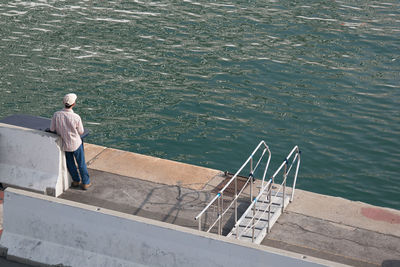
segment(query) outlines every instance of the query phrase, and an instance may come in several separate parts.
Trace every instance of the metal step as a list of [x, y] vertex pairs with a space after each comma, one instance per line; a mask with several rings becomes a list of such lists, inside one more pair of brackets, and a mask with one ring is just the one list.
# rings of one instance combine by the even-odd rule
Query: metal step
[[[238, 227], [240, 238], [238, 239], [245, 241], [252, 242], [260, 244], [266, 235], [278, 219], [282, 212], [283, 193], [276, 194], [273, 190], [272, 195], [272, 202], [271, 206], [266, 194], [263, 194], [257, 202], [255, 206], [255, 210], [252, 209], [243, 214], [242, 216], [240, 225], [234, 227], [231, 231], [227, 236], [232, 238], [236, 238], [237, 231], [237, 227]], [[290, 196], [286, 194], [285, 199], [285, 209], [290, 202]], [[252, 240], [253, 236], [253, 228], [252, 224], [253, 218], [254, 216], [254, 240]], [[268, 211], [270, 212], [268, 218]]]

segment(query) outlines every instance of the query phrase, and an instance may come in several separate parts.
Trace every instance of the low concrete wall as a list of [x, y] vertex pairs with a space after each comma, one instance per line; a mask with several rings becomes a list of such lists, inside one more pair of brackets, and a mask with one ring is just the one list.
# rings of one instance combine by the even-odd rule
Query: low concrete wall
[[52, 265], [61, 264], [67, 266], [199, 266], [322, 266], [316, 263], [302, 260], [298, 254], [282, 254], [270, 251], [260, 246], [249, 244], [240, 244], [235, 240], [143, 218], [56, 198], [16, 189], [9, 188], [5, 191], [4, 210], [4, 230], [0, 241], [0, 245], [8, 249], [8, 257]]
[[0, 182], [10, 185], [30, 190], [38, 191], [50, 195], [57, 196], [69, 187], [69, 183], [70, 179], [66, 167], [64, 152], [60, 150], [61, 140], [57, 135], [41, 131], [24, 128], [6, 124], [0, 123]]

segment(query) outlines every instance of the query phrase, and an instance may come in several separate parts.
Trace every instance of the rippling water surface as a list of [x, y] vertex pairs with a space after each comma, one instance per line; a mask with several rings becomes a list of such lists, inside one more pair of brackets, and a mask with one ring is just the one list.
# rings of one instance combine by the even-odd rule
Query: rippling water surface
[[4, 117], [18, 112], [48, 117], [60, 108], [63, 94], [75, 91], [78, 95], [77, 111], [91, 132], [87, 142], [234, 172], [238, 169], [262, 138], [268, 143], [273, 153], [272, 167], [276, 168], [294, 145], [299, 145], [303, 153], [298, 187], [307, 190], [400, 209], [399, 186], [400, 178], [400, 5], [398, 1], [208, 1], [65, 1], [36, 0], [32, 1], [1, 1], [0, 9], [0, 114]]

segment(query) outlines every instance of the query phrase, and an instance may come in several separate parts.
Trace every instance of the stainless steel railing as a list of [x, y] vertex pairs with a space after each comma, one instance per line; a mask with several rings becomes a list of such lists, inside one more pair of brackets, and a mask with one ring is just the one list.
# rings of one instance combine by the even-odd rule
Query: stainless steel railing
[[[271, 205], [273, 204], [272, 199], [276, 199], [278, 195], [282, 192], [282, 201], [281, 205], [282, 213], [285, 208], [286, 188], [287, 179], [290, 172], [296, 162], [296, 169], [294, 175], [290, 200], [291, 202], [293, 200], [297, 178], [300, 165], [300, 156], [301, 152], [297, 146], [295, 146], [269, 180], [265, 185], [263, 184], [258, 195], [253, 200], [251, 204], [245, 212], [244, 214], [248, 215], [253, 211], [252, 217], [249, 221], [241, 231], [239, 231], [241, 224], [245, 217], [244, 215], [240, 220], [236, 222], [235, 226], [236, 232], [236, 238], [238, 239], [245, 234], [248, 234], [251, 229], [252, 242], [254, 242], [255, 236], [255, 230], [256, 226], [261, 222], [261, 218], [265, 218], [265, 214], [267, 213], [267, 217], [268, 223], [267, 228], [267, 232], [269, 232], [271, 228], [270, 221], [271, 223]], [[281, 184], [277, 185], [275, 183], [275, 178], [283, 169], [283, 179]], [[257, 210], [257, 203], [261, 201], [269, 204], [261, 210]], [[272, 194], [272, 189], [275, 189], [274, 194]], [[291, 163], [289, 164], [290, 159]]]
[[[235, 225], [238, 220], [238, 199], [241, 195], [246, 187], [246, 186], [250, 184], [250, 201], [252, 201], [254, 189], [253, 188], [253, 182], [255, 178], [255, 174], [261, 163], [267, 151], [268, 153], [268, 157], [263, 174], [262, 180], [264, 184], [264, 182], [271, 158], [271, 153], [269, 148], [267, 144], [262, 140], [245, 162], [240, 168], [226, 184], [207, 205], [195, 218], [198, 222], [198, 229], [202, 232], [202, 218], [207, 211], [212, 207], [216, 206], [217, 210], [217, 215], [215, 220], [211, 223], [206, 232], [210, 232], [217, 224], [218, 226], [217, 234], [222, 235], [222, 223], [224, 215], [228, 212], [230, 208], [234, 205], [234, 213]], [[224, 207], [224, 196], [225, 190], [234, 182], [234, 196], [232, 200], [229, 204]], [[242, 187], [238, 193], [238, 175], [247, 167], [249, 167], [249, 175], [243, 187]], [[262, 149], [262, 151], [257, 160], [253, 160], [259, 156], [255, 154]], [[255, 161], [257, 163], [253, 166]]]

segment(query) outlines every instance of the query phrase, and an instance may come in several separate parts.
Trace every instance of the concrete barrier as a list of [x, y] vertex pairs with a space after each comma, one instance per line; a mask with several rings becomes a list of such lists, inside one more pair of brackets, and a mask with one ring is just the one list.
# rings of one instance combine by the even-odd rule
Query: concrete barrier
[[70, 178], [67, 171], [64, 153], [60, 148], [61, 140], [57, 135], [41, 131], [0, 123], [0, 182], [10, 185], [30, 190], [38, 191], [49, 195], [58, 196], [69, 187]]
[[219, 236], [148, 219], [47, 196], [8, 187], [5, 192], [4, 209], [4, 230], [0, 240], [0, 245], [7, 250], [7, 257], [11, 258], [50, 265], [62, 264], [64, 266], [194, 266], [322, 266], [318, 263], [302, 260], [300, 254], [292, 254], [251, 244], [241, 244], [234, 240]]

